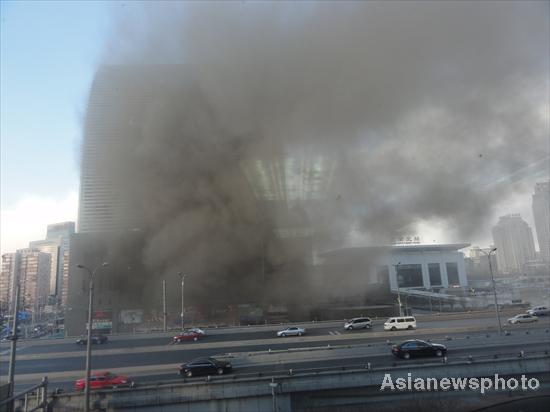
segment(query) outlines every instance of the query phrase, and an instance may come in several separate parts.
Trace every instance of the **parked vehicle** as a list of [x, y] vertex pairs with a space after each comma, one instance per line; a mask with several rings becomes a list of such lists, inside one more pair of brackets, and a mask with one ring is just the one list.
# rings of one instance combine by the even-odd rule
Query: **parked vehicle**
[[[90, 389], [118, 388], [119, 387], [133, 387], [134, 385], [132, 380], [125, 376], [117, 375], [113, 373], [107, 371], [105, 372], [96, 372], [91, 374], [90, 379]], [[86, 378], [81, 378], [83, 379], [78, 379], [75, 383], [75, 390], [84, 390], [86, 386]]]
[[362, 317], [358, 318], [354, 318], [346, 322], [344, 326], [344, 329], [348, 330], [359, 329], [369, 329], [372, 327], [372, 323], [370, 318], [366, 317]]
[[546, 306], [537, 306], [528, 310], [527, 313], [528, 314], [535, 316], [543, 316], [550, 315], [550, 308], [549, 308]]
[[307, 332], [304, 328], [296, 327], [289, 327], [285, 329], [277, 332], [277, 336], [279, 337], [296, 336], [301, 336]]
[[179, 343], [187, 341], [198, 341], [198, 340], [201, 336], [201, 335], [195, 332], [191, 332], [188, 331], [181, 333], [173, 337], [173, 343]]
[[211, 375], [215, 374], [220, 375], [231, 372], [232, 370], [232, 366], [230, 362], [224, 361], [210, 357], [208, 358], [200, 358], [196, 359], [184, 364], [180, 365], [179, 374], [182, 376], [191, 377], [201, 375]]
[[447, 353], [447, 348], [443, 345], [424, 341], [420, 340], [408, 340], [398, 345], [392, 346], [392, 354], [397, 357], [408, 359], [412, 357], [433, 356], [441, 357]]
[[405, 316], [403, 317], [393, 317], [388, 319], [384, 324], [384, 330], [391, 330], [391, 331], [407, 329], [411, 330], [417, 328], [417, 324], [415, 318], [411, 316]]
[[513, 317], [508, 319], [508, 323], [512, 324], [523, 323], [528, 323], [535, 322], [539, 319], [537, 317], [527, 313], [525, 314], [519, 314]]
[[[103, 344], [107, 342], [108, 340], [107, 336], [103, 335], [95, 335], [91, 337], [91, 343], [94, 344]], [[76, 343], [82, 345], [86, 345], [87, 343], [87, 336], [80, 336], [76, 341]]]

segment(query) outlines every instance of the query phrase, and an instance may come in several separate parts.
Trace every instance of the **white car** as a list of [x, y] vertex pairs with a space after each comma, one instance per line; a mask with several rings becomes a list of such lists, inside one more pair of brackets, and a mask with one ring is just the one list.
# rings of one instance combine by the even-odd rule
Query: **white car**
[[537, 317], [529, 314], [519, 314], [507, 320], [507, 322], [511, 324], [524, 323], [536, 322], [538, 319]]
[[277, 332], [277, 336], [279, 337], [294, 336], [301, 336], [306, 333], [305, 329], [297, 327], [289, 327], [285, 329]]
[[534, 316], [539, 316], [550, 315], [550, 310], [548, 307], [544, 306], [537, 306], [528, 310], [527, 313]]
[[372, 327], [372, 323], [370, 318], [364, 317], [360, 317], [362, 318], [354, 318], [346, 322], [344, 326], [344, 329], [348, 330], [359, 329], [369, 329]]
[[190, 332], [198, 334], [202, 336], [206, 336], [206, 332], [203, 330], [197, 327], [192, 327], [186, 330], [189, 332]]

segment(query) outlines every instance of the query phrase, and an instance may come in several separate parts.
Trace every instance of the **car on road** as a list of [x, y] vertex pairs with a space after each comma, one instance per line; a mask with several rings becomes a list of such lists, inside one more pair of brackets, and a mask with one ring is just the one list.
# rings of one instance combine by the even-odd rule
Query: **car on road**
[[[107, 336], [103, 335], [96, 335], [91, 337], [91, 343], [94, 344], [103, 344], [107, 342], [108, 340]], [[87, 343], [87, 336], [80, 336], [76, 341], [76, 343], [82, 345], [86, 345]]]
[[[125, 376], [119, 375], [106, 371], [104, 372], [96, 372], [91, 374], [90, 379], [90, 389], [116, 388], [121, 387], [133, 387], [134, 385], [132, 380]], [[86, 378], [81, 378], [83, 379], [78, 379], [75, 383], [75, 390], [84, 390], [86, 386]]]
[[398, 330], [410, 329], [408, 330], [416, 329], [417, 327], [416, 319], [411, 316], [406, 316], [404, 317], [393, 317], [388, 319], [384, 324], [384, 330], [388, 331], [389, 330], [393, 331]]
[[550, 315], [550, 309], [546, 306], [537, 306], [528, 310], [527, 313], [528, 314], [535, 316], [543, 316]]
[[447, 348], [443, 345], [435, 343], [427, 342], [420, 340], [409, 340], [405, 341], [398, 345], [394, 345], [392, 348], [392, 354], [397, 357], [408, 359], [412, 357], [434, 356], [441, 357], [447, 353]]
[[528, 323], [535, 322], [539, 319], [535, 316], [527, 313], [525, 314], [519, 314], [513, 317], [508, 319], [507, 322], [511, 324], [524, 323]]
[[372, 322], [370, 318], [366, 317], [362, 317], [358, 318], [354, 318], [349, 320], [345, 323], [344, 328], [345, 330], [362, 329], [370, 329], [372, 326]]
[[202, 375], [221, 375], [228, 373], [232, 371], [232, 366], [230, 362], [229, 362], [210, 357], [206, 358], [201, 358], [195, 359], [189, 362], [182, 364], [179, 369], [179, 374], [182, 376], [190, 377]]
[[288, 327], [285, 329], [277, 332], [277, 336], [279, 337], [296, 336], [300, 336], [304, 335], [307, 331], [303, 328], [297, 327]]
[[202, 337], [206, 336], [206, 332], [204, 330], [197, 327], [192, 327], [188, 329], [185, 331], [195, 333], [201, 336]]
[[187, 341], [198, 341], [201, 336], [201, 335], [195, 332], [185, 331], [173, 337], [172, 342], [175, 343], [181, 343]]

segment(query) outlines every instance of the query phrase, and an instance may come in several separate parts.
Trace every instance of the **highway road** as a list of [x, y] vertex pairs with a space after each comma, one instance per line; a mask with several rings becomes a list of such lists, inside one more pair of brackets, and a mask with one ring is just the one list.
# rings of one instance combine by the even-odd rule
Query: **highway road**
[[[465, 358], [469, 355], [477, 356], [512, 355], [524, 350], [527, 354], [550, 350], [550, 319], [544, 318], [535, 324], [507, 325], [506, 329], [512, 331], [510, 336], [497, 336], [494, 318], [488, 314], [484, 316], [457, 317], [418, 320], [419, 329], [412, 331], [384, 332], [381, 325], [382, 320], [376, 322], [372, 330], [344, 331], [341, 322], [306, 324], [307, 334], [301, 337], [275, 338], [275, 331], [281, 328], [273, 325], [267, 326], [207, 330], [208, 336], [198, 342], [188, 342], [177, 345], [170, 344], [170, 334], [123, 336], [113, 336], [106, 345], [94, 345], [93, 370], [109, 370], [130, 375], [139, 383], [177, 378], [177, 364], [202, 356], [226, 356], [233, 362], [236, 374], [282, 370], [327, 367], [348, 367], [369, 362], [374, 366], [390, 366], [396, 361], [390, 353], [391, 344], [410, 338], [430, 339], [448, 345], [450, 358], [455, 359]], [[39, 381], [41, 376], [47, 375], [56, 387], [70, 389], [75, 379], [83, 374], [85, 363], [85, 347], [76, 345], [71, 338], [58, 341], [22, 341], [17, 355], [16, 378], [18, 390]], [[3, 381], [8, 369], [7, 345], [3, 344], [0, 348], [2, 354], [0, 366]], [[420, 359], [407, 362], [439, 362], [439, 359]]]

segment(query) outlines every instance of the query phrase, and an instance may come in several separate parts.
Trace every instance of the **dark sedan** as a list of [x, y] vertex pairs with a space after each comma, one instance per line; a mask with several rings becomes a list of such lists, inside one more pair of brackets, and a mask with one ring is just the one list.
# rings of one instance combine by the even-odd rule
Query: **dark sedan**
[[392, 351], [393, 355], [404, 359], [408, 359], [412, 357], [433, 356], [441, 357], [447, 353], [447, 349], [444, 345], [422, 341], [423, 340], [409, 340], [404, 342], [399, 345], [393, 346]]
[[225, 373], [231, 372], [232, 366], [230, 362], [222, 361], [211, 357], [209, 358], [200, 358], [181, 365], [178, 373], [182, 376], [191, 377], [201, 375], [222, 375]]
[[[91, 337], [91, 343], [94, 344], [102, 344], [106, 343], [108, 339], [107, 336], [103, 335], [97, 335]], [[87, 343], [87, 336], [80, 336], [76, 341], [76, 343], [82, 345], [86, 345]]]

